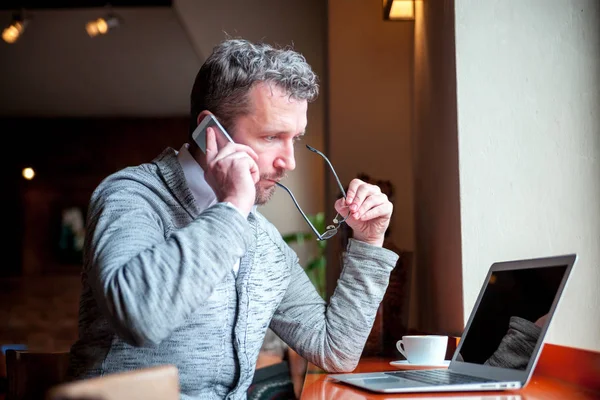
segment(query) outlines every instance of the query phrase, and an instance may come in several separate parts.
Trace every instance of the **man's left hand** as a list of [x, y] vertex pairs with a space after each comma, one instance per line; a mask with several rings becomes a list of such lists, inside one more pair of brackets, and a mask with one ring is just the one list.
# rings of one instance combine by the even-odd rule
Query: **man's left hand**
[[336, 211], [342, 216], [350, 215], [345, 221], [353, 230], [355, 239], [374, 245], [382, 247], [385, 233], [389, 225], [393, 208], [392, 204], [378, 186], [369, 184], [357, 179], [351, 181], [347, 191], [346, 199], [342, 198], [337, 200], [335, 204]]

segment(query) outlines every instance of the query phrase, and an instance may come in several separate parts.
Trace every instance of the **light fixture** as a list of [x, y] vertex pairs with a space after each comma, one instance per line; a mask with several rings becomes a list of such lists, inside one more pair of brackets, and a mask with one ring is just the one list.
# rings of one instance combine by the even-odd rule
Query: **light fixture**
[[90, 37], [93, 37], [106, 34], [109, 30], [118, 27], [121, 23], [121, 19], [114, 14], [109, 14], [105, 17], [101, 17], [97, 19], [88, 22], [85, 27], [86, 31]]
[[384, 20], [397, 21], [411, 21], [415, 19], [415, 0], [383, 0], [383, 6]]
[[7, 43], [11, 44], [16, 42], [23, 33], [29, 21], [25, 18], [24, 13], [15, 13], [12, 20], [10, 25], [3, 30], [2, 35], [2, 39]]
[[22, 170], [22, 176], [27, 180], [31, 180], [35, 177], [35, 173], [34, 169], [30, 167], [27, 167]]

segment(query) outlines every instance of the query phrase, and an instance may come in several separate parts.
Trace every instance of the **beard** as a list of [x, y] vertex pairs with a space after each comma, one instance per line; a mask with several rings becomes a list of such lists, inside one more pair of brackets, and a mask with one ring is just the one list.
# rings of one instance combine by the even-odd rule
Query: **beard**
[[281, 170], [281, 172], [274, 174], [267, 175], [267, 174], [260, 176], [260, 181], [255, 185], [256, 189], [255, 204], [261, 206], [265, 204], [270, 200], [276, 189], [276, 184], [268, 188], [264, 188], [260, 186], [260, 182], [265, 181], [279, 181], [285, 177], [285, 172]]
[[271, 198], [275, 191], [275, 186], [268, 188], [260, 188], [257, 184], [256, 191], [255, 204], [259, 206], [261, 206], [267, 203]]

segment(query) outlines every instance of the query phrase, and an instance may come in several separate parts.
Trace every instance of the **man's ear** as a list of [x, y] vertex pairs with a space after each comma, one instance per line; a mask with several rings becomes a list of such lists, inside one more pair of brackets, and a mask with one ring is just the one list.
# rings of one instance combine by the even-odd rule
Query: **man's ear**
[[204, 110], [198, 114], [197, 121], [197, 127], [207, 115], [211, 115], [212, 114], [211, 112], [207, 110]]

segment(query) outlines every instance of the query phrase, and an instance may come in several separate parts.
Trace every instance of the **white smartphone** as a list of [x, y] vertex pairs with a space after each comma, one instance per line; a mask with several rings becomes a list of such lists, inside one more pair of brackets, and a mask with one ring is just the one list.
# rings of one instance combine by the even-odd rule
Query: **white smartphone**
[[[234, 142], [232, 138], [218, 121], [214, 115], [210, 114], [206, 116], [196, 128], [192, 134], [192, 138], [202, 151], [202, 152], [206, 154], [206, 134], [207, 128], [212, 127], [216, 130], [217, 134], [216, 136], [217, 144], [218, 148], [220, 149], [225, 146], [229, 142]], [[220, 131], [221, 135], [218, 135]]]

